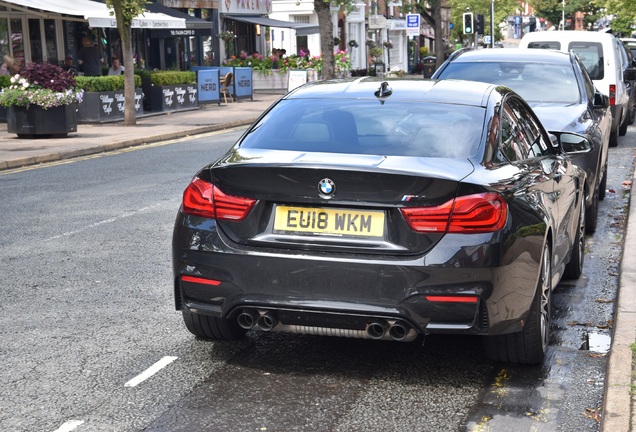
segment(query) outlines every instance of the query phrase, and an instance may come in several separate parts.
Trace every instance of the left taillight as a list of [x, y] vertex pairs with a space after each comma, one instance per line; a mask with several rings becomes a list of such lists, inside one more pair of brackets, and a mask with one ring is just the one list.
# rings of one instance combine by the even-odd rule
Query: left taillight
[[199, 178], [195, 177], [183, 193], [182, 210], [186, 214], [208, 218], [237, 221], [243, 220], [247, 215], [253, 206], [256, 200], [248, 198], [227, 195], [214, 185]]
[[609, 101], [611, 106], [615, 105], [616, 99], [616, 85], [612, 84], [610, 84], [609, 87]]
[[439, 206], [425, 207], [402, 208], [401, 211], [412, 230], [419, 232], [456, 233], [478, 233], [495, 232], [504, 228], [507, 218], [507, 204], [501, 196], [495, 193], [482, 193], [458, 197]]

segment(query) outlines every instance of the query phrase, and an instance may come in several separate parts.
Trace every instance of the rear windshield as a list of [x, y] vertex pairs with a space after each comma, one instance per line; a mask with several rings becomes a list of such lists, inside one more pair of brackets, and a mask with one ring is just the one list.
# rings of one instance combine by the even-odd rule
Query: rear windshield
[[539, 49], [545, 49], [560, 50], [561, 46], [560, 42], [556, 41], [539, 41], [535, 42], [529, 42], [528, 47], [528, 48]]
[[579, 103], [580, 99], [579, 87], [571, 64], [554, 64], [510, 62], [464, 62], [456, 61], [449, 64], [440, 74], [438, 78], [443, 79], [457, 79], [478, 81], [507, 86], [516, 92], [529, 102], [559, 103], [566, 104]]
[[602, 44], [594, 42], [571, 42], [569, 45], [569, 50], [573, 51], [579, 58], [589, 73], [591, 79], [596, 80], [602, 80], [604, 76], [604, 70], [603, 63], [604, 61]]
[[280, 101], [244, 138], [239, 146], [249, 148], [352, 154], [371, 154], [375, 155], [456, 158], [462, 158], [474, 155], [478, 149], [484, 123], [485, 109], [480, 107], [445, 104], [404, 102], [400, 101], [358, 100], [337, 100], [294, 99]]

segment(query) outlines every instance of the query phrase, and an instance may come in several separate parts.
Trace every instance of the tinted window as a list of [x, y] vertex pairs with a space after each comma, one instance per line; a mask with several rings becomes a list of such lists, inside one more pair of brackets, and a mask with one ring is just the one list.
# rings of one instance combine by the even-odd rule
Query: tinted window
[[511, 162], [521, 161], [528, 158], [539, 157], [549, 154], [549, 150], [541, 129], [534, 117], [525, 105], [513, 97], [507, 99], [502, 108], [501, 115], [501, 138], [500, 151], [495, 155], [495, 159], [499, 161], [503, 161], [502, 156]]
[[507, 86], [523, 97], [526, 101], [535, 102], [550, 102], [570, 104], [580, 102], [579, 87], [571, 64], [526, 63], [514, 62], [475, 62], [453, 61], [439, 74], [438, 79], [459, 79], [485, 82]]
[[593, 80], [602, 80], [604, 76], [604, 70], [603, 63], [604, 61], [602, 44], [594, 42], [571, 42], [569, 46], [569, 50], [574, 51], [577, 55]]
[[540, 41], [536, 42], [531, 42], [528, 44], [528, 48], [541, 49], [547, 49], [560, 50], [561, 46], [560, 42], [556, 41]]
[[375, 100], [334, 100], [298, 99], [281, 101], [269, 112], [241, 142], [240, 147], [298, 151], [343, 153], [348, 154], [368, 154], [394, 156], [440, 157], [445, 158], [473, 156], [479, 147], [486, 109], [479, 107], [445, 104], [387, 101], [382, 104]]

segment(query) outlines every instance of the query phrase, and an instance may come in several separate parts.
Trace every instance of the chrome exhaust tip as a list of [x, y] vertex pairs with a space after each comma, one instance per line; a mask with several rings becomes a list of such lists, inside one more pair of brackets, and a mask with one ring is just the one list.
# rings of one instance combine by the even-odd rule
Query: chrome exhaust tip
[[248, 330], [253, 328], [257, 323], [259, 316], [258, 312], [253, 310], [243, 309], [237, 318], [237, 322], [241, 328]]
[[372, 339], [382, 339], [384, 336], [388, 327], [388, 323], [382, 319], [381, 321], [374, 321], [368, 324], [366, 331], [369, 338]]
[[264, 331], [270, 331], [277, 326], [279, 322], [277, 316], [272, 312], [266, 312], [260, 315], [257, 320], [257, 324], [260, 329]]

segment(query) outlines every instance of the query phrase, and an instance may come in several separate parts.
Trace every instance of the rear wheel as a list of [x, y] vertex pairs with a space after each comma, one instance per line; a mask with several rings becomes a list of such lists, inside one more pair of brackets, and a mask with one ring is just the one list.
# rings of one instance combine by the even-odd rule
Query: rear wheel
[[614, 128], [616, 129], [611, 130], [610, 135], [609, 143], [609, 147], [614, 147], [618, 146], [619, 132], [619, 127]]
[[233, 340], [238, 339], [245, 335], [246, 330], [241, 328], [235, 320], [224, 319], [200, 314], [184, 310], [182, 313], [184, 322], [187, 329], [196, 336], [203, 339], [214, 340]]
[[544, 245], [539, 278], [536, 292], [529, 315], [522, 331], [515, 333], [484, 337], [484, 345], [487, 355], [494, 361], [528, 364], [539, 364], [545, 359], [549, 338], [549, 328], [551, 312], [551, 253], [548, 245]]
[[600, 190], [596, 189], [593, 195], [592, 200], [592, 204], [585, 209], [585, 233], [591, 234], [595, 232], [597, 225], [598, 214], [599, 200], [599, 191]]
[[607, 182], [607, 161], [603, 169], [602, 176], [603, 176], [599, 186], [599, 200], [604, 200], [606, 194]]
[[630, 119], [629, 121], [629, 119], [630, 113], [628, 113], [624, 120], [621, 124], [619, 130], [619, 135], [622, 136], [626, 135]]
[[572, 247], [572, 254], [569, 262], [565, 267], [563, 278], [572, 279], [578, 279], [581, 275], [584, 261], [585, 247], [585, 233], [586, 229], [585, 212], [581, 207], [578, 226]]

